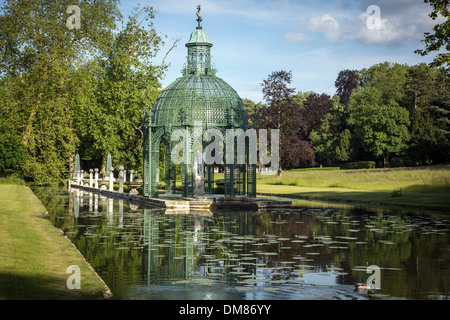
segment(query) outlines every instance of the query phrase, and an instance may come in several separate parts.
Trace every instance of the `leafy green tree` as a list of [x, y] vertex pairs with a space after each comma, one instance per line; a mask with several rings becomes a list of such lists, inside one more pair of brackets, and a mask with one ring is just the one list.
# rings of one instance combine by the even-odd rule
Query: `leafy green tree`
[[405, 93], [405, 98], [402, 103], [404, 107], [411, 111], [419, 108], [428, 107], [441, 98], [449, 95], [450, 86], [449, 85], [448, 76], [443, 68], [439, 69], [430, 66], [424, 63], [411, 66], [408, 66], [408, 70], [404, 89]]
[[[88, 158], [95, 158], [103, 155], [101, 162], [102, 171], [106, 170], [106, 154], [112, 154], [113, 166], [123, 165], [128, 168], [140, 168], [142, 164], [142, 151], [143, 133], [141, 129], [143, 109], [153, 104], [159, 94], [161, 87], [160, 81], [167, 67], [164, 63], [156, 65], [152, 62], [164, 43], [161, 37], [153, 27], [154, 12], [152, 7], [143, 7], [139, 11], [139, 7], [130, 15], [124, 28], [114, 35], [106, 51], [105, 58], [98, 62], [96, 80], [95, 99], [95, 105], [88, 105], [86, 111], [89, 115], [87, 122], [84, 126], [82, 152]], [[148, 25], [141, 25], [145, 21]]]
[[450, 2], [447, 0], [424, 0], [425, 3], [429, 3], [432, 8], [432, 12], [428, 16], [433, 20], [435, 20], [439, 17], [443, 17], [447, 19], [444, 22], [437, 24], [433, 27], [434, 34], [426, 32], [422, 41], [425, 43], [425, 48], [416, 50], [415, 53], [425, 56], [433, 52], [438, 52], [444, 48], [444, 52], [438, 53], [431, 64], [433, 66], [450, 66]]
[[295, 102], [299, 105], [301, 109], [303, 109], [305, 105], [305, 101], [306, 101], [309, 95], [313, 93], [312, 91], [310, 92], [302, 92], [298, 91], [293, 97], [294, 102]]
[[407, 78], [408, 66], [395, 63], [384, 62], [382, 63], [376, 64], [367, 69], [365, 68], [360, 71], [361, 76], [360, 81], [360, 86], [366, 88], [368, 87], [377, 89], [381, 95], [381, 101], [384, 103], [388, 103], [392, 100], [401, 103], [405, 96], [405, 91], [404, 89]]
[[26, 159], [27, 155], [26, 150], [24, 145], [20, 143], [19, 138], [14, 134], [2, 132], [0, 135], [0, 176], [5, 176], [14, 175], [19, 176], [21, 175], [22, 167]]
[[23, 165], [23, 175], [36, 183], [46, 184], [63, 181], [73, 170], [74, 157], [78, 150], [81, 155], [83, 165], [99, 165], [109, 152], [113, 155], [113, 163], [139, 169], [142, 156], [142, 146], [141, 117], [143, 108], [149, 106], [155, 101], [161, 87], [160, 80], [168, 66], [163, 62], [155, 66], [152, 60], [163, 44], [162, 38], [153, 27], [151, 21], [154, 17], [153, 9], [149, 7], [137, 8], [122, 28], [116, 31], [116, 21], [123, 21], [115, 0], [87, 0], [79, 3], [81, 28], [68, 29], [66, 23], [71, 13], [67, 13], [67, 8], [74, 3], [68, 0], [53, 2], [34, 0], [26, 2], [18, 0], [7, 0], [3, 6], [0, 17], [0, 124], [19, 137], [20, 141], [26, 148], [28, 157]]
[[2, 103], [1, 107], [2, 123], [18, 136], [21, 142], [27, 149], [28, 158], [23, 167], [24, 176], [38, 183], [51, 183], [64, 180], [67, 176], [68, 163], [75, 154], [78, 141], [74, 128], [73, 117], [77, 109], [75, 98], [80, 89], [77, 66], [85, 57], [95, 55], [102, 49], [115, 26], [115, 20], [121, 15], [117, 9], [117, 1], [87, 0], [80, 3], [81, 15], [81, 29], [69, 29], [65, 23], [71, 14], [67, 14], [68, 7], [74, 3], [69, 0], [55, 1], [33, 0], [29, 1], [7, 0], [2, 6], [0, 16], [0, 76], [2, 80]]
[[409, 116], [409, 112], [392, 99], [386, 102], [381, 91], [376, 88], [370, 87], [365, 87], [358, 90], [352, 94], [346, 111], [347, 115], [347, 123], [352, 132], [352, 136], [356, 137], [364, 150], [368, 152], [374, 157], [383, 159], [383, 165], [386, 166], [389, 158], [392, 154], [398, 154], [404, 151], [410, 138], [408, 127], [410, 123]]
[[334, 111], [335, 112], [326, 114], [319, 128], [313, 130], [309, 136], [315, 152], [316, 158], [316, 162], [327, 165], [349, 161], [352, 150], [351, 143], [351, 132], [345, 127], [344, 114], [344, 109], [340, 104], [335, 102]]
[[450, 160], [450, 145], [449, 140], [446, 136], [444, 131], [439, 129], [439, 125], [436, 125], [436, 119], [433, 117], [431, 108], [422, 108], [414, 112], [411, 118], [411, 126], [410, 130], [411, 134], [411, 142], [408, 149], [408, 153], [414, 164], [422, 165], [446, 162]]
[[[243, 98], [242, 101], [246, 110], [248, 119], [248, 123], [250, 127], [253, 126], [255, 120], [255, 115], [256, 117], [256, 121], [257, 120], [258, 114], [258, 112], [263, 105], [261, 102], [256, 103], [249, 99]], [[256, 111], [256, 115], [255, 114], [255, 110]]]

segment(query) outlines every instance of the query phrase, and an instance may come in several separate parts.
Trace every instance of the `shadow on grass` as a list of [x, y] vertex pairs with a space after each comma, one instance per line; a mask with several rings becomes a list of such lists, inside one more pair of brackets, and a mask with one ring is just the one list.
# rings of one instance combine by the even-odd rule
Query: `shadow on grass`
[[103, 299], [102, 292], [87, 289], [83, 291], [83, 285], [80, 290], [75, 289], [71, 290], [67, 288], [66, 283], [64, 279], [49, 276], [43, 277], [42, 275], [36, 276], [27, 276], [1, 272], [0, 270], [0, 300], [94, 300]]

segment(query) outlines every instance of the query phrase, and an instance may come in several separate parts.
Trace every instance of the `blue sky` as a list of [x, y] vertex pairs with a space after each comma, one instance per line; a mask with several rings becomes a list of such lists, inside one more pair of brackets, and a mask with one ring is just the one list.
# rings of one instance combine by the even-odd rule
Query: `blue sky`
[[[385, 61], [411, 65], [432, 60], [432, 56], [423, 57], [415, 54], [414, 50], [424, 47], [422, 41], [424, 32], [431, 31], [436, 22], [427, 17], [432, 8], [421, 0], [326, 0], [322, 1], [302, 0], [163, 0], [141, 1], [122, 0], [121, 10], [126, 16], [136, 4], [153, 6], [156, 13], [154, 22], [155, 30], [168, 36], [159, 56], [155, 58], [155, 64], [159, 64], [175, 38], [181, 39], [177, 47], [171, 52], [166, 60], [170, 66], [163, 83], [165, 87], [181, 75], [180, 71], [185, 61], [186, 51], [185, 43], [196, 26], [196, 6], [201, 5], [202, 25], [212, 43], [212, 58], [218, 70], [217, 75], [229, 83], [242, 98], [248, 98], [256, 102], [263, 101], [260, 83], [274, 71], [283, 70], [291, 70], [293, 75], [293, 86], [299, 91], [312, 91], [333, 95], [335, 91], [334, 82], [339, 71], [346, 69], [361, 69]], [[380, 29], [371, 29], [367, 27], [367, 19], [375, 17], [374, 12], [367, 13], [367, 8], [371, 5], [377, 5], [380, 10]]]
[[[421, 57], [413, 51], [423, 47], [422, 41], [424, 32], [430, 32], [435, 24], [444, 21], [442, 17], [435, 22], [428, 17], [432, 7], [421, 0], [325, 0], [321, 1], [307, 0], [121, 0], [120, 9], [124, 16], [128, 16], [138, 4], [152, 6], [156, 12], [154, 27], [158, 32], [167, 36], [165, 45], [155, 59], [154, 64], [159, 65], [175, 39], [181, 39], [177, 47], [172, 50], [166, 60], [170, 65], [163, 82], [165, 87], [181, 75], [180, 71], [186, 59], [186, 49], [184, 45], [197, 25], [196, 18], [196, 6], [201, 4], [202, 25], [212, 43], [212, 59], [218, 71], [217, 75], [230, 84], [240, 96], [258, 102], [263, 100], [260, 83], [276, 70], [292, 70], [293, 78], [292, 86], [298, 91], [312, 91], [333, 95], [335, 91], [334, 83], [339, 71], [346, 69], [361, 69], [386, 61], [412, 65], [422, 62], [430, 62], [434, 56]], [[371, 29], [367, 27], [367, 20], [376, 16], [366, 11], [371, 4], [380, 8], [380, 29]]]

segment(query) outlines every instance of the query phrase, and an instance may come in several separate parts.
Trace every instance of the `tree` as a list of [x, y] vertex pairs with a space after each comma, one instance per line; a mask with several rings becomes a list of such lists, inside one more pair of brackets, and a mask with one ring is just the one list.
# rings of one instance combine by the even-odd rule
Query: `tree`
[[82, 19], [81, 29], [69, 29], [66, 25], [68, 17], [67, 8], [74, 3], [68, 0], [56, 1], [33, 0], [29, 1], [8, 0], [3, 5], [0, 17], [0, 75], [2, 79], [3, 93], [1, 109], [3, 123], [20, 138], [20, 142], [26, 147], [28, 156], [23, 168], [24, 176], [39, 183], [59, 182], [66, 178], [68, 163], [75, 154], [78, 139], [75, 133], [73, 118], [77, 107], [74, 99], [82, 86], [78, 81], [78, 64], [88, 56], [94, 56], [103, 49], [120, 14], [117, 9], [117, 1], [95, 0], [86, 0], [81, 3]]
[[450, 112], [450, 80], [449, 82], [450, 69], [445, 69], [441, 68], [436, 82], [438, 86], [434, 91], [434, 99], [428, 103], [430, 109], [430, 113], [433, 115], [436, 120], [436, 126], [445, 134], [447, 138], [450, 138], [450, 118], [449, 120]]
[[357, 70], [352, 70], [346, 69], [341, 71], [340, 71], [335, 82], [335, 86], [337, 90], [336, 93], [340, 100], [340, 103], [345, 106], [347, 105], [351, 94], [359, 85], [359, 74]]
[[320, 127], [312, 131], [309, 137], [314, 148], [317, 162], [327, 165], [349, 161], [352, 150], [351, 145], [351, 134], [349, 129], [345, 128], [345, 124], [343, 116], [344, 111], [342, 105], [336, 104], [334, 113], [328, 113], [324, 118]]
[[303, 166], [312, 165], [314, 162], [314, 152], [312, 146], [307, 140], [308, 126], [300, 110], [300, 105], [293, 100], [295, 89], [288, 86], [291, 82], [292, 78], [291, 72], [283, 71], [278, 71], [271, 74], [262, 84], [264, 97], [269, 105], [260, 109], [259, 120], [259, 128], [275, 129], [279, 129], [280, 137], [279, 146], [280, 166], [277, 174], [281, 175], [282, 168], [289, 169], [302, 165]]
[[432, 35], [428, 32], [424, 33], [424, 39], [422, 40], [425, 44], [425, 48], [416, 50], [415, 53], [425, 56], [433, 52], [437, 52], [444, 47], [444, 52], [438, 53], [431, 64], [433, 66], [439, 66], [450, 65], [450, 2], [447, 0], [424, 0], [425, 3], [429, 3], [433, 9], [429, 16], [432, 20], [436, 20], [440, 16], [446, 18], [446, 21], [435, 25], [433, 28], [434, 33]]
[[1, 132], [0, 137], [0, 176], [16, 175], [20, 175], [22, 168], [27, 156], [25, 146], [21, 144], [17, 136], [14, 134], [3, 132]]
[[[245, 109], [247, 113], [248, 123], [249, 127], [251, 127], [254, 125], [255, 117], [255, 115], [257, 119], [258, 115], [258, 110], [264, 105], [260, 102], [256, 103], [249, 99], [243, 98], [242, 101], [244, 105]], [[256, 115], [255, 113], [256, 110]]]
[[411, 134], [411, 142], [408, 148], [408, 153], [414, 164], [424, 165], [434, 163], [442, 163], [450, 160], [450, 145], [449, 140], [446, 136], [444, 131], [440, 129], [438, 124], [436, 124], [436, 119], [432, 116], [433, 110], [430, 108], [421, 108], [414, 112], [411, 118], [411, 126], [410, 130]]
[[410, 111], [427, 106], [444, 92], [439, 88], [442, 84], [440, 81], [440, 70], [429, 66], [425, 63], [421, 63], [413, 66], [409, 66], [404, 90], [405, 90], [405, 99], [404, 106]]
[[335, 112], [334, 108], [334, 103], [332, 99], [329, 95], [324, 93], [320, 94], [315, 93], [311, 93], [307, 97], [301, 112], [302, 112], [303, 116], [308, 124], [308, 131], [307, 136], [313, 130], [319, 128], [323, 120], [327, 114]]
[[384, 62], [382, 63], [376, 64], [367, 69], [365, 68], [360, 71], [360, 86], [367, 88], [367, 87], [376, 88], [381, 94], [382, 103], [389, 103], [391, 100], [401, 104], [405, 97], [405, 85], [408, 73], [408, 66], [395, 63]]
[[[80, 127], [84, 127], [83, 136], [82, 153], [89, 158], [101, 157], [101, 170], [106, 172], [106, 155], [111, 153], [114, 165], [123, 165], [129, 168], [139, 168], [142, 164], [142, 151], [143, 133], [141, 129], [143, 109], [153, 104], [158, 96], [161, 88], [161, 80], [167, 67], [164, 62], [158, 65], [153, 64], [153, 60], [163, 44], [162, 38], [153, 27], [154, 12], [152, 7], [136, 8], [129, 17], [125, 27], [117, 32], [113, 37], [110, 44], [105, 50], [105, 58], [97, 62], [98, 75], [95, 80], [96, 88], [93, 94], [95, 101], [95, 105], [89, 105], [85, 111], [89, 116], [80, 121], [88, 120], [87, 124], [80, 122]], [[146, 20], [147, 25], [141, 25]]]
[[352, 131], [352, 136], [356, 136], [364, 150], [371, 153], [374, 158], [382, 157], [384, 166], [386, 166], [390, 155], [400, 153], [406, 149], [406, 144], [410, 138], [408, 127], [410, 123], [409, 116], [409, 112], [398, 104], [395, 100], [384, 101], [383, 94], [377, 88], [367, 87], [359, 89], [352, 94], [346, 111], [347, 115], [347, 123]]

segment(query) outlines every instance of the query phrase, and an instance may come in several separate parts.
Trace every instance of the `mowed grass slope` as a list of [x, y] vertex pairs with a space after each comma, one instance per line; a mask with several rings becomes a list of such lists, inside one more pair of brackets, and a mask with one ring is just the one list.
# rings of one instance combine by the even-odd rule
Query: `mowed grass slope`
[[[101, 280], [90, 267], [73, 245], [47, 220], [39, 217], [47, 211], [28, 186], [22, 185], [0, 184], [0, 299], [101, 299], [106, 288]], [[81, 289], [75, 289], [71, 290], [67, 288], [67, 279], [72, 275], [67, 273], [67, 268], [72, 265], [77, 265], [81, 272]]]
[[405, 168], [370, 169], [348, 170], [319, 170], [297, 171], [283, 171], [281, 178], [274, 175], [258, 175], [257, 186], [257, 192], [265, 194], [286, 195], [299, 197], [368, 202], [387, 204], [405, 205], [450, 210], [450, 165], [445, 165], [437, 166]]

